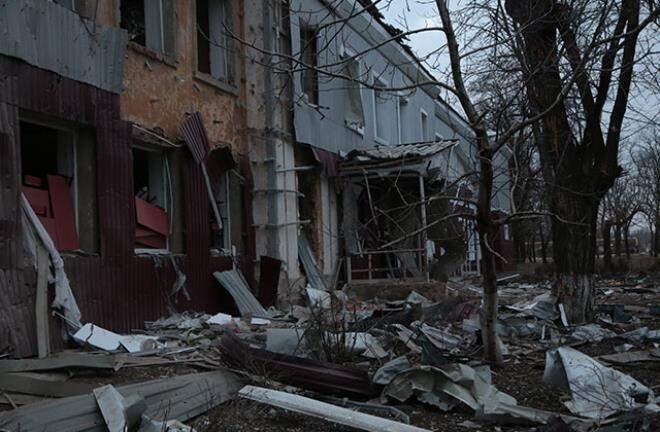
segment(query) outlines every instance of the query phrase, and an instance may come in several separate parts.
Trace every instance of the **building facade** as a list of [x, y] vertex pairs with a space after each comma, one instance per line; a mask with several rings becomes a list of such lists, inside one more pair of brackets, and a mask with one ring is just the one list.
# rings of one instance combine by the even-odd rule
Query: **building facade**
[[[33, 260], [23, 251], [25, 239], [20, 205], [22, 192], [60, 250], [70, 284], [84, 320], [117, 331], [128, 331], [173, 310], [218, 311], [226, 302], [211, 272], [239, 265], [250, 275], [254, 258], [253, 235], [244, 215], [251, 214], [244, 83], [245, 72], [238, 45], [229, 44], [221, 29], [230, 28], [237, 36], [243, 33], [243, 2], [151, 0], [138, 1], [36, 0], [10, 0], [0, 5], [0, 77], [0, 117], [2, 198], [0, 208], [1, 284], [0, 344], [20, 356], [36, 354], [35, 327], [36, 271]], [[211, 217], [208, 194], [202, 169], [183, 142], [180, 128], [190, 115], [200, 112], [209, 142], [207, 166], [222, 216], [220, 224]], [[59, 320], [52, 319], [50, 332], [53, 349], [61, 347]]]
[[[295, 302], [303, 286], [330, 288], [342, 280], [443, 277], [455, 271], [478, 271], [476, 238], [467, 223], [430, 224], [461, 205], [459, 199], [472, 193], [470, 185], [458, 180], [475, 169], [472, 133], [464, 119], [441, 98], [439, 89], [408, 48], [393, 39], [397, 34], [366, 1], [278, 0], [7, 0], [0, 5], [0, 245], [0, 348], [20, 357], [38, 354], [36, 311], [40, 270], [22, 206], [23, 197], [58, 249], [83, 320], [122, 333], [174, 311], [233, 311], [233, 302], [213, 278], [213, 272], [238, 267], [265, 306]], [[49, 317], [50, 350], [62, 349], [61, 319]], [[426, 203], [425, 197], [445, 187], [457, 198], [443, 205]], [[506, 178], [499, 180], [501, 188], [493, 207], [507, 212]]]

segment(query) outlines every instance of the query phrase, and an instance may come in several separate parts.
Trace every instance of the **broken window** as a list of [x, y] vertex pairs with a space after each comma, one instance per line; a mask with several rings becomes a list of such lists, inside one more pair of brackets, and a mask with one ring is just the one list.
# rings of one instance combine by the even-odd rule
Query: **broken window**
[[154, 51], [159, 52], [171, 57], [175, 56], [175, 21], [176, 17], [175, 10], [176, 0], [123, 0], [120, 5], [121, 21], [121, 28], [126, 29], [129, 35], [129, 40]]
[[222, 229], [219, 228], [216, 222], [211, 207], [209, 210], [211, 224], [212, 244], [212, 248], [230, 250], [232, 246], [230, 213], [231, 209], [230, 196], [230, 172], [228, 171], [219, 176], [218, 180], [214, 186], [214, 193], [221, 219], [222, 225]]
[[398, 140], [401, 145], [407, 138], [408, 133], [404, 129], [405, 120], [407, 116], [406, 114], [408, 103], [408, 98], [401, 95], [397, 97], [397, 129]]
[[137, 249], [147, 248], [152, 249], [169, 249], [169, 237], [171, 233], [171, 218], [173, 203], [172, 170], [168, 156], [165, 151], [144, 147], [133, 146], [133, 174], [136, 216], [135, 245]]
[[364, 126], [364, 116], [360, 81], [360, 62], [356, 59], [350, 59], [345, 66], [345, 74], [348, 79], [346, 82], [346, 93], [345, 116], [346, 124], [351, 128], [363, 134]]
[[374, 121], [374, 126], [375, 136], [377, 139], [385, 141], [387, 136], [387, 96], [384, 88], [385, 86], [383, 82], [379, 80], [375, 80], [374, 84], [373, 97]]
[[317, 51], [316, 30], [312, 28], [301, 26], [300, 35], [300, 42], [301, 62], [304, 64], [302, 74], [302, 87], [303, 93], [306, 97], [308, 102], [315, 105], [319, 104], [319, 87], [318, 83], [317, 60], [318, 55]]
[[59, 250], [71, 250], [82, 249], [92, 253], [97, 250], [95, 149], [93, 143], [93, 134], [88, 131], [81, 131], [59, 126], [55, 127], [43, 122], [20, 121], [21, 156], [23, 192], [26, 198]]
[[216, 79], [230, 83], [234, 83], [234, 69], [232, 36], [233, 28], [233, 16], [230, 0], [197, 0], [196, 6], [197, 32], [197, 70], [211, 76]]
[[425, 141], [429, 140], [428, 118], [428, 114], [424, 111], [422, 110], [420, 113], [421, 118], [420, 131], [420, 141], [424, 142]]

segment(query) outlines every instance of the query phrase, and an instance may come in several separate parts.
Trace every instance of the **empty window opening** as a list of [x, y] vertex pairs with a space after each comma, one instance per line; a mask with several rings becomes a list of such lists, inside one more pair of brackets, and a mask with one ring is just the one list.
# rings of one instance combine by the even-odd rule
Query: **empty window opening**
[[397, 135], [398, 141], [401, 145], [408, 139], [409, 133], [406, 128], [403, 127], [406, 125], [407, 112], [408, 102], [408, 97], [399, 95], [397, 98]]
[[129, 1], [121, 1], [120, 9], [121, 19], [121, 28], [126, 29], [129, 35], [129, 40], [150, 49], [174, 57], [175, 47], [175, 0], [131, 0]]
[[359, 132], [363, 132], [364, 128], [364, 115], [361, 91], [360, 78], [360, 62], [356, 59], [351, 59], [345, 66], [345, 74], [348, 79], [346, 82], [346, 95], [345, 118], [346, 124], [351, 128]]
[[373, 93], [374, 101], [373, 99], [374, 111], [374, 129], [376, 138], [382, 140], [386, 140], [387, 134], [387, 96], [384, 88], [384, 84], [380, 81], [376, 80], [374, 84], [375, 86]]
[[136, 218], [136, 248], [163, 249], [168, 249], [168, 240], [170, 233], [170, 217], [173, 200], [173, 193], [171, 184], [171, 170], [167, 154], [162, 151], [133, 147], [133, 172]]
[[93, 145], [88, 142], [88, 134], [62, 128], [56, 128], [33, 122], [20, 121], [20, 130], [22, 181], [22, 190], [32, 208], [59, 250], [70, 250], [83, 249], [93, 253], [97, 248], [95, 212], [96, 208], [95, 169], [95, 157]]
[[214, 193], [221, 219], [222, 225], [221, 229], [217, 224], [211, 207], [209, 204], [209, 215], [211, 223], [211, 227], [212, 241], [211, 246], [215, 249], [223, 249], [230, 251], [232, 246], [231, 219], [230, 215], [232, 210], [230, 196], [231, 196], [230, 185], [230, 172], [228, 171], [219, 176], [218, 181], [214, 186]]
[[302, 73], [302, 90], [309, 103], [316, 105], [319, 103], [318, 66], [318, 58], [316, 34], [316, 29], [305, 27], [301, 27], [300, 34], [301, 60], [304, 65]]
[[420, 135], [420, 141], [424, 142], [425, 141], [429, 140], [428, 127], [428, 115], [425, 111], [421, 111], [420, 116], [421, 116]]
[[232, 8], [229, 0], [198, 0], [196, 4], [197, 36], [197, 70], [219, 80], [233, 83], [233, 45], [231, 36], [233, 29]]

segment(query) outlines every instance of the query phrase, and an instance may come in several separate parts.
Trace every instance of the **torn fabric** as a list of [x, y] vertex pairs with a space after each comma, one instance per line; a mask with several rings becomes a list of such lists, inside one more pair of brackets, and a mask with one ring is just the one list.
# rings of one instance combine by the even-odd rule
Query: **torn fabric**
[[66, 328], [71, 332], [78, 330], [82, 325], [80, 320], [81, 314], [71, 288], [66, 274], [64, 270], [64, 263], [51, 238], [39, 219], [29, 204], [24, 194], [21, 194], [21, 204], [24, 214], [32, 228], [37, 234], [39, 239], [49, 253], [53, 269], [54, 276], [49, 277], [49, 282], [55, 284], [55, 297], [51, 305], [51, 307], [61, 312], [65, 319]]

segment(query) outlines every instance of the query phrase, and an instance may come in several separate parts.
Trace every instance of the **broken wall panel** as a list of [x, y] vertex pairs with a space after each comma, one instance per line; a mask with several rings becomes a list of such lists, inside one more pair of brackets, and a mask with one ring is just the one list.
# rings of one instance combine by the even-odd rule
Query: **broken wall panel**
[[50, 1], [32, 0], [10, 0], [0, 3], [0, 32], [3, 36], [0, 40], [0, 54], [19, 58], [32, 65], [61, 74], [63, 76], [93, 85], [106, 90], [117, 93], [121, 91], [124, 50], [127, 38], [126, 32], [117, 28], [99, 27], [92, 33], [88, 27], [90, 24], [86, 22], [75, 12]]
[[[1, 186], [0, 191], [0, 312], [0, 352], [8, 349], [13, 350], [13, 355], [29, 355], [36, 352], [35, 321], [36, 279], [32, 270], [31, 281], [26, 282], [23, 272], [22, 238], [19, 200], [20, 196], [20, 145], [17, 137], [18, 113], [15, 107], [3, 102], [11, 98], [0, 94], [0, 182]], [[0, 91], [8, 96], [12, 94], [11, 80], [0, 87]]]
[[[161, 264], [150, 257], [137, 257], [134, 251], [134, 237], [136, 224], [130, 147], [131, 125], [120, 118], [119, 96], [29, 65], [19, 60], [0, 56], [0, 92], [0, 176], [3, 185], [15, 185], [0, 190], [0, 268], [5, 282], [0, 285], [0, 294], [3, 304], [0, 320], [0, 340], [10, 342], [17, 356], [37, 355], [34, 327], [34, 292], [37, 278], [24, 276], [19, 264], [23, 258], [18, 204], [21, 180], [17, 114], [19, 110], [46, 118], [74, 123], [90, 131], [95, 145], [95, 196], [97, 200], [99, 254], [90, 256], [64, 256], [66, 272], [85, 320], [118, 332], [142, 327], [145, 320], [155, 320], [167, 311], [162, 291], [170, 289], [177, 276], [169, 263]], [[182, 214], [186, 256], [182, 258], [181, 270], [188, 276], [188, 289], [192, 297], [191, 301], [177, 303], [176, 308], [212, 311], [221, 308], [221, 298], [211, 274], [231, 267], [231, 260], [223, 257], [211, 258], [208, 251], [209, 237], [208, 199], [200, 169], [187, 154], [182, 163], [184, 184], [185, 208]], [[60, 332], [53, 329], [50, 333], [52, 347], [56, 350], [63, 347]]]

